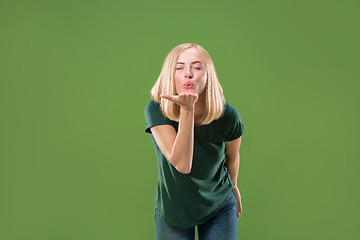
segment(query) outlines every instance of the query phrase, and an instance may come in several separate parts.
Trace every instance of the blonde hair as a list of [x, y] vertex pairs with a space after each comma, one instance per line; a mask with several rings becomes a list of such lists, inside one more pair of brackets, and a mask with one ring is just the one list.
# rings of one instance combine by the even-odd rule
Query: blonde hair
[[166, 57], [159, 76], [151, 91], [151, 95], [155, 102], [161, 103], [160, 104], [163, 114], [172, 121], [178, 121], [180, 112], [180, 107], [171, 101], [161, 98], [160, 95], [163, 94], [176, 95], [174, 79], [175, 69], [176, 63], [181, 52], [186, 49], [194, 47], [199, 50], [204, 59], [204, 63], [207, 75], [205, 91], [205, 107], [206, 111], [203, 119], [200, 124], [203, 125], [208, 124], [217, 119], [223, 114], [225, 103], [225, 99], [223, 94], [223, 90], [218, 80], [213, 62], [207, 51], [199, 45], [192, 43], [184, 43], [173, 48]]

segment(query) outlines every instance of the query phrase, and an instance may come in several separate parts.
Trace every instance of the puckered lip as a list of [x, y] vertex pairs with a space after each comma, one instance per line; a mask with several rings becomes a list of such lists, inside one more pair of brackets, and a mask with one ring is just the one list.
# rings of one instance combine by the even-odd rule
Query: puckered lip
[[195, 85], [191, 82], [189, 81], [185, 83], [184, 86], [187, 87], [192, 87]]

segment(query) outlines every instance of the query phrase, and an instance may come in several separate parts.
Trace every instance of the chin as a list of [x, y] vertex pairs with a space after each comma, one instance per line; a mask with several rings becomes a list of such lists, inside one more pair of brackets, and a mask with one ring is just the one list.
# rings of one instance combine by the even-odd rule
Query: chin
[[181, 92], [184, 93], [196, 93], [195, 89], [185, 89]]

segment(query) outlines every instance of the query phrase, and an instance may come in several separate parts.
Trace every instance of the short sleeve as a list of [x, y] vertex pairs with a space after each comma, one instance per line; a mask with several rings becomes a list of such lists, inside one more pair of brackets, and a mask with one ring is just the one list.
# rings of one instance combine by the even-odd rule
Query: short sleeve
[[224, 125], [225, 127], [224, 134], [225, 134], [224, 138], [226, 142], [232, 141], [238, 138], [243, 135], [243, 134], [245, 127], [242, 122], [241, 117], [238, 111], [233, 107], [229, 104], [226, 104], [225, 111], [225, 115], [224, 119], [225, 121]]
[[145, 124], [145, 132], [150, 133], [152, 133], [151, 132], [150, 128], [157, 125], [172, 125], [172, 121], [164, 116], [162, 113], [160, 106], [160, 104], [155, 102], [156, 101], [151, 100], [147, 105], [144, 112], [145, 116], [146, 123]]

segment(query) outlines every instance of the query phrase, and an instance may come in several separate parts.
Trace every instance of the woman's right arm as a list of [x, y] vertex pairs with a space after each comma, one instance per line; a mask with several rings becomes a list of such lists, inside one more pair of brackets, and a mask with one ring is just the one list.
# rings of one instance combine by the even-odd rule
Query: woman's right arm
[[162, 97], [174, 102], [180, 105], [180, 111], [178, 132], [176, 132], [173, 126], [167, 125], [158, 125], [151, 128], [151, 131], [156, 142], [163, 154], [178, 171], [184, 174], [189, 174], [191, 171], [193, 157], [194, 137], [194, 105], [197, 100], [198, 96], [197, 94], [181, 94], [177, 96], [162, 95]]

